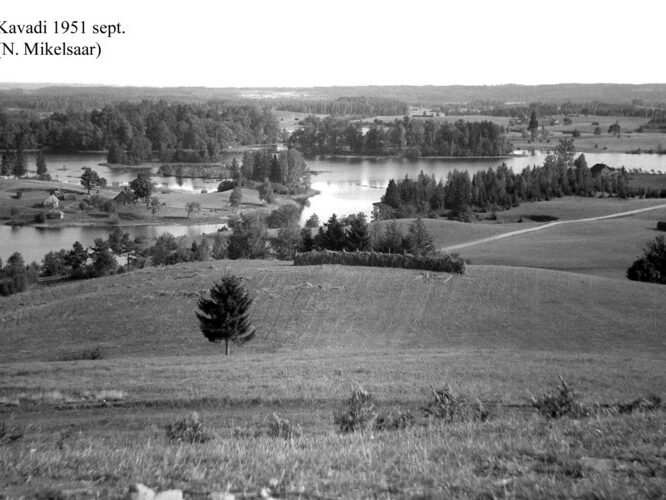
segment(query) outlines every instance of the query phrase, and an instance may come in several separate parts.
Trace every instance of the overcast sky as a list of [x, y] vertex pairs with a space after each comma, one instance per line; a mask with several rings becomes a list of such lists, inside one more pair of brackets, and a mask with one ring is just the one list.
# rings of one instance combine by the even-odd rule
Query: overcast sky
[[[187, 0], [152, 2], [138, 0], [74, 1], [3, 1], [0, 18], [8, 23], [30, 23], [48, 19], [49, 36], [0, 35], [0, 44], [14, 41], [22, 53], [24, 42], [47, 41], [56, 44], [91, 45], [99, 41], [103, 55], [95, 61], [84, 57], [8, 56], [0, 58], [0, 82], [39, 82], [158, 86], [196, 86], [219, 87], [367, 85], [536, 84], [569, 82], [666, 83], [666, 71], [662, 25], [666, 9], [661, 0], [601, 1], [575, 0], [540, 1], [534, 0], [383, 1], [343, 0], [334, 1], [266, 0], [224, 1]], [[85, 20], [88, 33], [94, 24], [121, 24], [127, 33], [110, 38], [97, 35], [67, 36], [53, 34], [52, 20]]]

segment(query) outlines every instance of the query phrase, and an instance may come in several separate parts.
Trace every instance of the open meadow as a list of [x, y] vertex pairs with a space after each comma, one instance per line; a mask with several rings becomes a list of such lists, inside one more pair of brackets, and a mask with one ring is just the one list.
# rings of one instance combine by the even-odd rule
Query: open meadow
[[[525, 267], [471, 265], [463, 276], [409, 270], [326, 266], [293, 267], [289, 261], [214, 261], [140, 270], [128, 274], [61, 285], [4, 298], [0, 304], [0, 330], [5, 348], [0, 354], [0, 417], [8, 436], [0, 445], [0, 489], [10, 498], [25, 496], [76, 498], [122, 496], [131, 481], [141, 481], [155, 489], [182, 488], [187, 498], [205, 498], [205, 492], [228, 490], [243, 498], [260, 498], [262, 488], [270, 488], [275, 497], [328, 498], [425, 498], [601, 496], [610, 498], [659, 496], [666, 484], [663, 412], [616, 414], [605, 410], [592, 418], [548, 420], [532, 412], [528, 398], [551, 389], [561, 374], [585, 402], [606, 405], [664, 392], [666, 288], [654, 285]], [[256, 339], [225, 357], [220, 346], [208, 343], [200, 332], [194, 313], [197, 299], [228, 271], [239, 275], [255, 300], [250, 316], [257, 329]], [[381, 412], [412, 411], [416, 425], [400, 430], [338, 434], [332, 417], [359, 384], [373, 395]], [[423, 418], [421, 408], [431, 396], [431, 388], [447, 384], [459, 393], [482, 400], [491, 413], [489, 420], [445, 422]], [[197, 410], [210, 440], [204, 443], [168, 442], [164, 427]], [[299, 426], [301, 434], [286, 439], [270, 435], [273, 412]]]

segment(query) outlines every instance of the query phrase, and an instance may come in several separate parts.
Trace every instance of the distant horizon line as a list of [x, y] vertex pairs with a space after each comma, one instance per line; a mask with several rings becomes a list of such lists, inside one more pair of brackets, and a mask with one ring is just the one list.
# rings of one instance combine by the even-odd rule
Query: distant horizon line
[[666, 82], [647, 82], [641, 83], [619, 82], [597, 82], [593, 83], [573, 82], [544, 83], [532, 84], [510, 82], [508, 83], [486, 84], [481, 83], [477, 84], [345, 84], [323, 85], [277, 85], [225, 86], [193, 85], [164, 85], [130, 84], [56, 82], [34, 82], [0, 81], [0, 87], [22, 86], [35, 88], [52, 87], [98, 87], [121, 88], [147, 88], [170, 89], [304, 89], [327, 88], [351, 88], [374, 87], [418, 87], [422, 88], [431, 87], [540, 87], [567, 86], [652, 86], [657, 85], [666, 87]]

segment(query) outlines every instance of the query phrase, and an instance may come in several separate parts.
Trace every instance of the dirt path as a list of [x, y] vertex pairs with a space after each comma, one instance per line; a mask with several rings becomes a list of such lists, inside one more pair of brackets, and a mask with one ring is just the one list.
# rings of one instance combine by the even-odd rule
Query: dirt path
[[666, 208], [666, 204], [662, 204], [654, 206], [617, 213], [601, 216], [579, 219], [556, 221], [538, 226], [505, 233], [472, 241], [455, 245], [444, 247], [440, 250], [444, 252], [451, 252], [463, 248], [479, 244], [511, 237], [527, 233], [546, 229], [560, 225], [594, 221], [629, 216], [648, 211], [659, 209]]

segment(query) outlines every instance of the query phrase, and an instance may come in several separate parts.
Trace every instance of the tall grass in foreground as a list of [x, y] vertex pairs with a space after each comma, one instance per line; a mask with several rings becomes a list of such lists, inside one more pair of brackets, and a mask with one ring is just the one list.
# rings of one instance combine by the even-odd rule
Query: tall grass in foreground
[[663, 456], [665, 426], [662, 413], [602, 417], [582, 420], [547, 420], [534, 416], [507, 417], [484, 422], [432, 425], [388, 432], [306, 435], [287, 440], [262, 435], [258, 437], [217, 438], [205, 443], [169, 443], [161, 430], [148, 428], [138, 431], [124, 429], [105, 436], [93, 429], [68, 435], [58, 443], [55, 434], [34, 434], [4, 447], [0, 456], [0, 489], [11, 497], [23, 493], [38, 494], [49, 484], [61, 490], [83, 488], [103, 498], [121, 497], [130, 482], [139, 480], [155, 489], [181, 488], [187, 492], [207, 492], [229, 488], [233, 492], [256, 492], [277, 478], [281, 491], [340, 498], [405, 498], [419, 495], [428, 498], [491, 498], [578, 497], [601, 498], [658, 497], [663, 494], [666, 471]]

